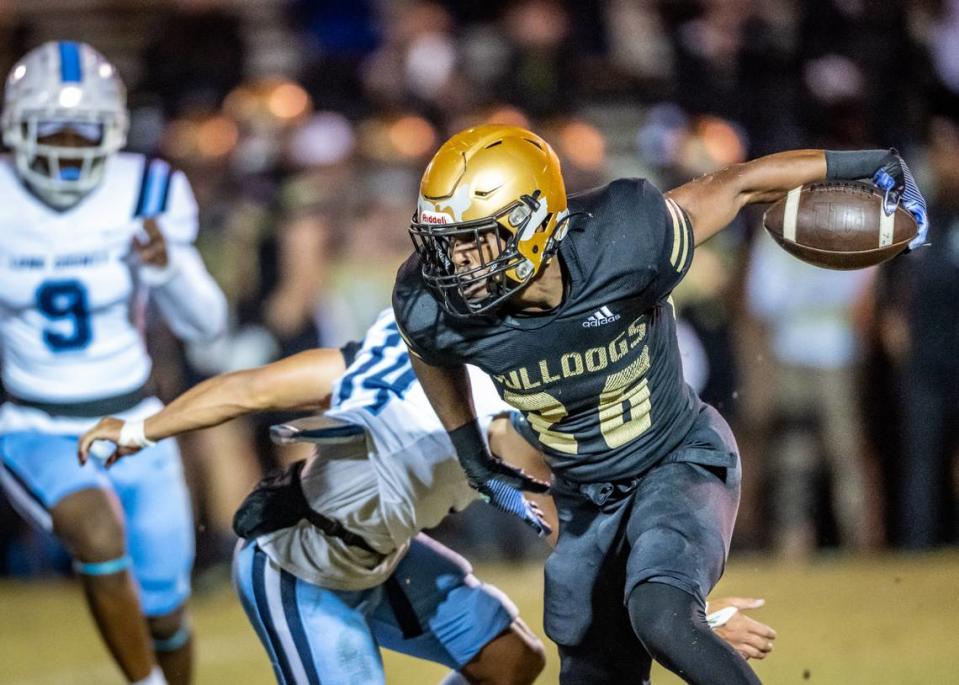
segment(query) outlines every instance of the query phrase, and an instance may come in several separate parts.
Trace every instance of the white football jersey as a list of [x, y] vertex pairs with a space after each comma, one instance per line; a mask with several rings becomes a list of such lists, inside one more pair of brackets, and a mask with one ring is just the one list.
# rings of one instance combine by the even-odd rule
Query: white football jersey
[[[355, 359], [334, 385], [332, 405], [326, 415], [366, 428], [367, 448], [323, 446], [302, 473], [303, 490], [314, 509], [339, 521], [349, 530], [362, 536], [373, 548], [383, 553], [381, 558], [326, 535], [307, 522], [257, 538], [259, 546], [280, 566], [309, 582], [336, 590], [360, 590], [378, 585], [388, 577], [418, 531], [436, 526], [448, 513], [466, 508], [478, 494], [469, 486], [447, 434], [411, 368], [407, 348], [399, 334], [392, 310], [385, 310], [369, 330]], [[485, 435], [491, 419], [511, 410], [498, 396], [489, 377], [470, 367], [475, 408]]]
[[[187, 179], [160, 159], [148, 160], [141, 155], [121, 153], [109, 158], [102, 183], [74, 207], [61, 212], [48, 207], [24, 188], [9, 159], [0, 158], [0, 335], [4, 386], [13, 396], [45, 403], [72, 403], [124, 394], [144, 385], [152, 367], [138, 323], [150, 274], [161, 270], [141, 265], [130, 248], [135, 235], [142, 236], [143, 217], [155, 217], [165, 238], [171, 265], [176, 265], [176, 276], [155, 279], [159, 306], [170, 323], [178, 334], [197, 337], [221, 331], [225, 324], [225, 299], [205, 270], [192, 244], [197, 233], [197, 207]], [[194, 331], [190, 320], [198, 319], [200, 308], [210, 324], [205, 331]], [[172, 299], [180, 301], [195, 299], [176, 306]]]

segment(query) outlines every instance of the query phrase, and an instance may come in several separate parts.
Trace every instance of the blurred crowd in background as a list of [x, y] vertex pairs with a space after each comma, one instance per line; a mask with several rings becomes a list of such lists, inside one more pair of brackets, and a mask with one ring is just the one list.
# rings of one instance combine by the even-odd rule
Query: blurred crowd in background
[[[149, 331], [157, 386], [167, 400], [208, 375], [264, 363], [313, 346], [336, 346], [359, 337], [388, 302], [396, 267], [412, 250], [406, 231], [423, 167], [443, 139], [469, 125], [492, 120], [531, 127], [555, 145], [571, 193], [622, 176], [646, 176], [664, 190], [723, 166], [781, 149], [897, 147], [910, 163], [930, 203], [932, 247], [869, 271], [835, 272], [807, 267], [776, 247], [761, 228], [762, 208], [744, 213], [736, 224], [698, 251], [691, 272], [676, 293], [686, 377], [733, 424], [743, 454], [744, 490], [734, 545], [801, 560], [826, 547], [865, 551], [887, 546], [922, 549], [957, 542], [959, 402], [959, 0], [255, 0], [5, 0], [0, 6], [0, 71], [43, 40], [68, 38], [90, 42], [118, 65], [131, 93], [131, 149], [164, 156], [189, 174], [201, 208], [200, 251], [232, 303], [232, 333], [214, 347], [184, 348], [155, 323]], [[262, 471], [303, 453], [270, 446], [265, 427], [281, 417], [267, 415], [182, 439], [200, 529], [199, 564], [215, 564], [229, 552], [232, 510]], [[490, 558], [542, 556], [542, 544], [524, 535], [503, 535], [512, 522], [488, 508], [476, 507], [451, 521], [444, 533], [456, 549]], [[27, 531], [8, 507], [0, 510], [0, 569], [26, 575], [63, 562], [51, 542]]]

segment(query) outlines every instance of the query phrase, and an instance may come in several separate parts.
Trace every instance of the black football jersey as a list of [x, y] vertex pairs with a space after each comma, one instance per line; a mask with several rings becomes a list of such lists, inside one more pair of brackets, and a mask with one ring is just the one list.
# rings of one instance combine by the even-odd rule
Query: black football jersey
[[450, 366], [470, 363], [489, 373], [504, 400], [523, 413], [536, 432], [553, 471], [570, 481], [585, 482], [616, 480], [639, 473], [679, 445], [693, 423], [700, 402], [683, 378], [670, 293], [688, 269], [694, 252], [691, 225], [681, 208], [644, 179], [620, 179], [600, 188], [570, 197], [571, 226], [557, 253], [564, 267], [566, 291], [562, 304], [549, 313], [532, 316], [503, 315], [458, 319], [446, 314], [420, 277], [420, 261], [415, 253], [399, 270], [393, 298], [394, 315], [411, 351], [433, 366]]

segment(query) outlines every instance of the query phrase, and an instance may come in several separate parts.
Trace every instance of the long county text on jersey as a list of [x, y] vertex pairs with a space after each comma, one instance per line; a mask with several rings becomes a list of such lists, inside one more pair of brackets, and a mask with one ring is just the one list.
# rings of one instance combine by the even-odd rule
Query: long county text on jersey
[[73, 403], [125, 393], [145, 384], [152, 368], [139, 324], [146, 293], [140, 279], [142, 269], [133, 256], [130, 243], [141, 230], [144, 217], [155, 217], [166, 239], [168, 256], [178, 263], [179, 280], [186, 292], [156, 293], [164, 317], [181, 339], [200, 339], [225, 327], [226, 303], [193, 247], [198, 225], [196, 203], [186, 177], [161, 160], [121, 152], [109, 159], [102, 183], [73, 208], [60, 212], [44, 205], [22, 185], [9, 159], [0, 156], [0, 338], [3, 342], [3, 382], [7, 391], [23, 399], [46, 402]]

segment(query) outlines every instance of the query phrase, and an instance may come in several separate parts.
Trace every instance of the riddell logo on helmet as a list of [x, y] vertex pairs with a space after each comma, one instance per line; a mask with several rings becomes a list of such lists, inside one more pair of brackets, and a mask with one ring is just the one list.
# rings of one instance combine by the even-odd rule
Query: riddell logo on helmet
[[426, 210], [422, 210], [420, 213], [420, 219], [423, 223], [436, 224], [446, 224], [453, 223], [453, 220], [451, 216], [445, 213], [439, 212], [433, 212]]

